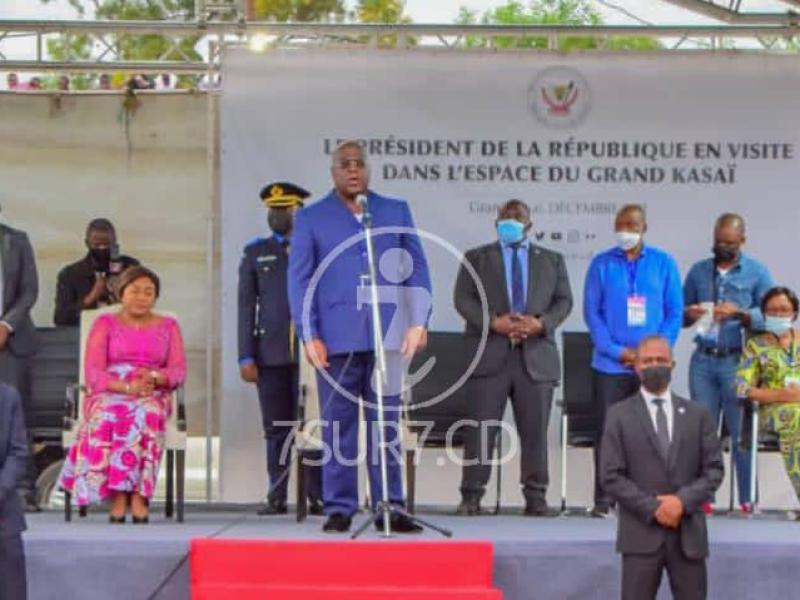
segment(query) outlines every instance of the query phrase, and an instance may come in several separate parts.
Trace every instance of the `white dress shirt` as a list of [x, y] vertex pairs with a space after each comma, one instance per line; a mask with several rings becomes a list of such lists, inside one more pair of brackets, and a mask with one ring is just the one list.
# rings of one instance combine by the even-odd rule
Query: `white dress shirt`
[[652, 401], [657, 398], [664, 399], [663, 408], [666, 414], [669, 438], [672, 442], [673, 434], [674, 411], [671, 393], [669, 389], [665, 392], [657, 396], [649, 392], [642, 387], [640, 391], [651, 419], [655, 431], [657, 431], [657, 426], [656, 417], [658, 408], [656, 404]]

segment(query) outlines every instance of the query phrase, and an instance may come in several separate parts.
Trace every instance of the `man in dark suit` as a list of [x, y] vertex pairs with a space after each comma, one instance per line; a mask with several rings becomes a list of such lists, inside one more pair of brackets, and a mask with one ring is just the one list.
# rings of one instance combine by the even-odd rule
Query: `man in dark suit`
[[139, 261], [132, 257], [119, 255], [115, 228], [108, 219], [99, 218], [93, 220], [88, 224], [85, 235], [85, 242], [88, 252], [84, 258], [61, 269], [58, 275], [57, 281], [54, 322], [58, 326], [79, 326], [81, 311], [94, 309], [115, 302], [113, 291], [113, 281], [122, 271], [131, 266], [138, 265]]
[[[301, 207], [310, 193], [293, 183], [277, 182], [264, 186], [259, 196], [268, 209], [267, 221], [272, 232], [271, 237], [259, 237], [246, 245], [239, 269], [238, 296], [238, 337], [240, 374], [243, 381], [257, 385], [264, 434], [266, 441], [266, 457], [269, 485], [266, 504], [257, 511], [260, 516], [286, 514], [290, 460], [290, 448], [286, 446], [292, 431], [291, 421], [297, 420], [299, 375], [297, 336], [290, 317], [287, 281], [289, 246], [295, 211]], [[322, 514], [319, 468], [305, 471], [314, 474], [308, 486], [311, 503], [310, 514]]]
[[[525, 515], [544, 516], [549, 513], [545, 498], [548, 484], [547, 430], [554, 388], [560, 380], [560, 362], [555, 340], [555, 330], [566, 318], [572, 309], [572, 296], [563, 257], [559, 254], [534, 245], [527, 239], [532, 226], [529, 209], [523, 201], [510, 200], [499, 211], [496, 223], [499, 241], [469, 250], [464, 261], [473, 267], [479, 281], [475, 281], [464, 263], [457, 276], [454, 294], [455, 307], [466, 322], [465, 338], [479, 351], [485, 319], [489, 325], [488, 337], [480, 360], [467, 385], [474, 419], [480, 423], [501, 422], [507, 401], [511, 397], [521, 444], [521, 485], [526, 504]], [[498, 431], [497, 427], [465, 427], [464, 465], [461, 486], [462, 501], [458, 510], [459, 514], [474, 515], [480, 511], [480, 501], [490, 474], [490, 466], [483, 458], [492, 457]], [[486, 306], [482, 302], [478, 283], [486, 294]]]
[[18, 392], [10, 386], [0, 383], [0, 597], [4, 600], [25, 600], [27, 587], [24, 550], [21, 535], [26, 526], [20, 499], [16, 492], [17, 484], [24, 474], [28, 460], [28, 448], [21, 404]]
[[[38, 348], [37, 336], [30, 312], [38, 296], [38, 276], [32, 247], [26, 233], [0, 224], [0, 269], [2, 273], [0, 297], [0, 381], [16, 388], [20, 396], [27, 423], [30, 416], [30, 375], [29, 360]], [[26, 510], [38, 511], [35, 492], [36, 469], [30, 459], [26, 476], [23, 480], [19, 492], [24, 495]]]
[[678, 600], [702, 600], [707, 596], [706, 560], [709, 551], [705, 515], [700, 508], [719, 486], [723, 478], [723, 466], [720, 445], [711, 416], [705, 408], [670, 392], [669, 386], [673, 362], [669, 341], [662, 336], [647, 336], [638, 345], [634, 367], [642, 383], [640, 392], [609, 409], [602, 441], [600, 470], [603, 488], [619, 505], [617, 551], [622, 554], [622, 599], [641, 600], [656, 597], [664, 567], [668, 573], [673, 596]]

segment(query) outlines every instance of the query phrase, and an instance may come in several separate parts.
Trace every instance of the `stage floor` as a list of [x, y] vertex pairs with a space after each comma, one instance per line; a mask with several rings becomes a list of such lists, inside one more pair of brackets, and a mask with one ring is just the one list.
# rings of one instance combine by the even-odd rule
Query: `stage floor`
[[[51, 512], [28, 516], [29, 530], [25, 535], [31, 600], [106, 600], [189, 599], [188, 544], [195, 537], [297, 540], [329, 540], [343, 538], [321, 533], [322, 517], [312, 517], [298, 525], [291, 514], [284, 517], [257, 517], [252, 509], [214, 510], [187, 507], [186, 522], [179, 525], [156, 514], [148, 526], [110, 525], [101, 511], [66, 524], [61, 513]], [[605, 600], [619, 597], [619, 558], [613, 551], [616, 519], [599, 520], [578, 516], [533, 519], [513, 514], [467, 518], [425, 509], [418, 514], [454, 532], [453, 540], [490, 540], [495, 546], [495, 584], [503, 590], [505, 600], [555, 599], [592, 599]], [[796, 576], [800, 555], [800, 524], [779, 515], [763, 515], [753, 518], [714, 516], [709, 523], [712, 547], [709, 565], [710, 598], [730, 600], [798, 597]], [[403, 536], [398, 539], [445, 539], [428, 530], [419, 536]], [[361, 539], [379, 539], [373, 527]]]

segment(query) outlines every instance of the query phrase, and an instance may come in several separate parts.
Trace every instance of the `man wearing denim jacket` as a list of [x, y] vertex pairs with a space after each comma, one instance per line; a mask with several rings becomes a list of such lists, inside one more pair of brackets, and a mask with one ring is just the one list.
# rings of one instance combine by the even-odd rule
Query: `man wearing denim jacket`
[[[693, 265], [686, 278], [684, 288], [684, 327], [696, 325], [694, 340], [696, 346], [691, 359], [689, 374], [690, 396], [708, 409], [717, 427], [722, 413], [731, 437], [731, 445], [734, 456], [739, 501], [742, 512], [749, 512], [753, 500], [749, 498], [750, 480], [750, 467], [748, 456], [739, 450], [740, 411], [734, 382], [743, 344], [743, 336], [750, 330], [763, 330], [763, 316], [759, 309], [761, 298], [773, 286], [770, 274], [765, 266], [742, 253], [741, 249], [745, 242], [745, 220], [737, 214], [725, 213], [717, 219], [714, 229], [713, 257], [702, 260]], [[710, 502], [703, 507], [708, 512], [713, 511]]]

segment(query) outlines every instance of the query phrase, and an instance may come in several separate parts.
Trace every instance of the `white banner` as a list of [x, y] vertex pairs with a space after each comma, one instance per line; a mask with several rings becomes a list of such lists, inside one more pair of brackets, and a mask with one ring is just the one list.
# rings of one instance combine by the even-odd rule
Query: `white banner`
[[[776, 281], [799, 289], [793, 246], [800, 220], [800, 207], [793, 197], [798, 169], [797, 91], [800, 87], [800, 64], [792, 57], [672, 55], [555, 56], [510, 53], [350, 51], [344, 50], [275, 52], [260, 56], [243, 50], [226, 53], [222, 123], [223, 352], [222, 455], [223, 498], [250, 501], [264, 494], [263, 470], [253, 458], [263, 456], [255, 390], [238, 382], [236, 341], [237, 266], [244, 243], [267, 232], [265, 212], [256, 194], [267, 181], [292, 180], [321, 197], [330, 189], [330, 153], [340, 139], [363, 139], [369, 153], [373, 190], [408, 200], [419, 228], [437, 235], [461, 250], [493, 240], [496, 207], [512, 197], [524, 200], [533, 210], [536, 243], [565, 254], [576, 303], [565, 330], [584, 330], [581, 299], [584, 275], [591, 255], [612, 245], [613, 214], [620, 205], [631, 202], [647, 204], [648, 216], [647, 242], [673, 253], [684, 276], [692, 263], [710, 255], [713, 220], [724, 210], [744, 214], [748, 227], [747, 253], [767, 263]], [[433, 330], [461, 330], [462, 323], [451, 303], [457, 260], [447, 252], [426, 241], [434, 288]], [[684, 334], [679, 342], [677, 388], [685, 391], [689, 341]]]

